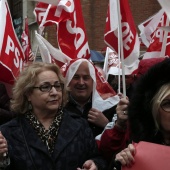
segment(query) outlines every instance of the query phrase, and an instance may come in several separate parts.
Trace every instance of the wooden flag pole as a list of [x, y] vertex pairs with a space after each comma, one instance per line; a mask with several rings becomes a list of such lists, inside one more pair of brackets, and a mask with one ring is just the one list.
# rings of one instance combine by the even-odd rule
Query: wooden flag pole
[[[118, 53], [119, 51], [118, 55], [120, 55], [121, 62], [122, 68], [122, 76], [123, 92], [123, 97], [126, 97], [126, 87], [125, 89], [126, 85], [125, 80], [125, 76], [124, 61], [124, 56], [123, 47], [122, 32], [121, 17], [120, 8], [120, 4], [119, 0], [117, 0], [118, 17]], [[120, 73], [119, 76], [120, 78]]]

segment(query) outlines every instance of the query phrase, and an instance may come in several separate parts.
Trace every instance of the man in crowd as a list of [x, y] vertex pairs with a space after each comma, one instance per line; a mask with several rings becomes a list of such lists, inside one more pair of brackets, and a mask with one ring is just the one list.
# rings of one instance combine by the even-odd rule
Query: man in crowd
[[94, 100], [96, 92], [96, 87], [94, 87], [95, 76], [94, 67], [88, 60], [82, 59], [78, 59], [80, 60], [76, 60], [77, 64], [71, 64], [68, 68], [66, 76], [66, 85], [68, 86], [69, 90], [69, 101], [65, 108], [69, 110], [70, 111], [76, 113], [88, 120], [90, 126], [93, 132], [94, 136], [94, 137], [101, 133], [106, 125], [107, 125], [107, 123], [111, 121], [113, 116], [115, 112], [115, 106], [119, 100], [118, 99], [118, 95], [115, 102], [116, 103], [111, 105], [111, 109], [108, 105], [108, 109], [104, 102], [103, 102], [102, 106], [106, 108], [104, 111], [97, 109], [100, 108], [100, 103], [97, 107], [93, 108]]

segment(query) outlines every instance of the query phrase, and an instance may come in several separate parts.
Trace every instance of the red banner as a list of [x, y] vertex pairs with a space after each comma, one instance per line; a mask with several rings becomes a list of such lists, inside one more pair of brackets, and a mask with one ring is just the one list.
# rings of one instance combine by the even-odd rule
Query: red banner
[[146, 22], [144, 22], [141, 24], [139, 26], [141, 33], [142, 36], [141, 36], [144, 43], [148, 44], [148, 48], [146, 52], [143, 57], [144, 59], [151, 58], [159, 57], [170, 56], [169, 44], [170, 40], [170, 33], [161, 28], [162, 27], [169, 26], [169, 20], [167, 20], [167, 16], [165, 12], [162, 11], [164, 10], [160, 10], [157, 14], [154, 15], [150, 21], [146, 24], [143, 24]]
[[89, 48], [86, 34], [85, 29], [84, 22], [82, 14], [80, 0], [76, 0], [76, 1], [72, 0], [68, 1], [69, 0], [62, 0], [58, 2], [57, 6], [52, 5], [48, 6], [46, 12], [42, 21], [41, 26], [46, 26], [50, 24], [56, 23], [57, 24], [57, 28], [58, 40], [59, 46], [62, 52], [71, 58], [75, 59], [76, 58], [84, 58], [89, 59], [90, 57], [90, 52]]
[[136, 145], [136, 153], [134, 157], [135, 161], [135, 162], [131, 167], [123, 166], [122, 165], [122, 170], [169, 170], [170, 168], [170, 163], [169, 159], [170, 151], [170, 147], [168, 146], [161, 145], [147, 142], [139, 142], [139, 143], [134, 145]]
[[139, 55], [139, 49], [140, 45], [138, 36], [135, 25], [133, 19], [128, 2], [128, 0], [119, 0], [120, 2], [120, 17], [118, 13], [119, 13], [117, 0], [110, 0], [108, 10], [107, 16], [106, 23], [104, 38], [107, 45], [118, 53], [118, 48], [120, 48], [120, 46], [118, 46], [118, 32], [119, 18], [121, 18], [121, 27], [120, 25], [122, 32], [123, 50], [124, 52], [124, 64], [127, 66], [132, 66], [134, 62], [138, 59]]
[[27, 63], [29, 60], [30, 62], [34, 61], [34, 55], [31, 49], [31, 45], [29, 35], [28, 20], [28, 18], [25, 18], [25, 27], [21, 36], [22, 45], [23, 51], [25, 55], [25, 62]]
[[0, 19], [0, 63], [0, 81], [7, 82], [5, 83], [13, 84], [14, 80], [18, 75], [22, 67], [24, 59], [24, 55], [20, 44], [14, 30], [10, 13], [7, 1], [5, 0], [1, 1], [0, 2], [0, 12], [1, 10]]
[[40, 25], [41, 25], [43, 19], [46, 13], [47, 7], [48, 9], [49, 4], [38, 2], [40, 3], [37, 3], [33, 12], [35, 16], [36, 20], [39, 26]]

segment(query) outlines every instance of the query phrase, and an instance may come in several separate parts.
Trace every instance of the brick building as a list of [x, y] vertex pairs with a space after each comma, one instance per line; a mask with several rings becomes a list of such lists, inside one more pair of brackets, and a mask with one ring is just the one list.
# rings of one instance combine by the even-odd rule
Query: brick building
[[[106, 47], [103, 36], [104, 34], [106, 16], [108, 4], [109, 0], [80, 0], [81, 2], [85, 25], [89, 43], [90, 49], [101, 51]], [[35, 52], [36, 48], [36, 44], [34, 40], [34, 30], [36, 30], [38, 26], [37, 25], [34, 18], [33, 11], [35, 4], [35, 2], [24, 0], [8, 0], [10, 5], [13, 17], [13, 19], [17, 19], [16, 18], [20, 21], [19, 17], [21, 17], [23, 22], [23, 16], [27, 15], [29, 19], [29, 25], [30, 29], [31, 39], [33, 45], [33, 49]], [[154, 14], [155, 13], [161, 8], [158, 2], [154, 0], [129, 0], [129, 2], [136, 26], [143, 21]], [[53, 26], [51, 27], [47, 27], [44, 32], [44, 36], [53, 46], [57, 47], [56, 34], [55, 27]], [[18, 31], [21, 32], [20, 27]], [[21, 22], [20, 25], [22, 24]]]
[[[109, 0], [104, 0], [106, 1], [100, 0], [81, 0], [83, 16], [84, 16], [84, 20], [90, 48], [98, 51], [102, 51], [106, 47], [103, 36], [104, 34], [105, 24], [107, 9]], [[151, 16], [155, 13], [161, 8], [158, 2], [155, 2], [155, 0], [139, 0], [133, 1], [135, 0], [129, 0], [129, 2], [136, 26], [146, 19]], [[51, 38], [54, 31], [54, 26], [53, 28], [49, 28], [45, 31], [47, 31], [46, 35], [47, 35], [49, 42], [50, 40], [53, 45], [55, 45], [56, 40]]]
[[[109, 0], [104, 0], [106, 1], [100, 0], [81, 0], [82, 5], [82, 9], [84, 17], [87, 34], [88, 35], [89, 45], [91, 49], [94, 49], [98, 51], [101, 51], [105, 46], [103, 37], [104, 33], [106, 16], [108, 5]], [[161, 8], [158, 2], [154, 0], [128, 0], [129, 2], [132, 14], [133, 15], [136, 26], [146, 19], [151, 16], [155, 13]]]

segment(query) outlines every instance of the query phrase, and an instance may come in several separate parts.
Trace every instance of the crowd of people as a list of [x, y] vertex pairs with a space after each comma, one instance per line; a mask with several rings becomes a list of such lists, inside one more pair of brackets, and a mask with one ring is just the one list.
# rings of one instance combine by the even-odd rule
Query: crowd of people
[[[130, 87], [130, 92], [126, 97], [122, 94], [118, 94], [120, 99], [118, 104], [111, 107], [103, 111], [93, 107], [92, 98], [95, 89], [94, 84], [94, 65], [89, 60], [83, 59], [78, 59], [70, 65], [64, 77], [59, 67], [55, 64], [49, 64], [41, 62], [35, 62], [31, 64], [22, 71], [16, 80], [12, 90], [12, 98], [8, 96], [4, 85], [2, 84], [0, 103], [1, 108], [0, 113], [1, 118], [0, 135], [0, 169], [5, 169], [10, 170], [14, 169], [21, 170], [25, 169], [32, 170], [44, 170], [48, 169], [67, 170], [102, 170], [121, 169], [121, 166], [134, 166], [136, 149], [132, 142], [137, 143], [143, 141], [165, 145], [170, 145], [170, 119], [169, 115], [170, 109], [170, 80], [167, 73], [170, 71], [170, 59], [168, 58], [159, 61], [149, 68], [136, 79], [134, 75], [130, 75], [126, 76], [126, 80], [131, 80], [127, 87], [127, 91]], [[95, 139], [100, 134], [100, 141]]]

